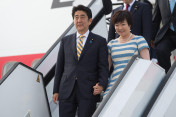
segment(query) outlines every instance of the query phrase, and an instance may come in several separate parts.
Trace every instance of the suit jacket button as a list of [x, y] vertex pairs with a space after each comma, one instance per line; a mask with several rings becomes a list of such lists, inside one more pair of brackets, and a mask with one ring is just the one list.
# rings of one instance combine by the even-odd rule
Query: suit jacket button
[[74, 76], [75, 80], [77, 80], [77, 76]]

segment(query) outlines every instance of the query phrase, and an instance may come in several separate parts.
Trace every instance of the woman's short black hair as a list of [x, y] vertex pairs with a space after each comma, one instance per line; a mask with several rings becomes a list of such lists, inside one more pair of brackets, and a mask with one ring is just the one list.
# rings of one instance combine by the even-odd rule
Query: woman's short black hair
[[115, 12], [113, 16], [112, 17], [112, 24], [115, 25], [116, 23], [123, 22], [125, 19], [127, 21], [128, 25], [132, 26], [132, 22], [133, 24], [132, 19], [132, 15], [129, 11], [125, 10], [120, 10], [116, 12]]
[[92, 12], [89, 8], [84, 6], [85, 5], [77, 5], [79, 6], [74, 6], [72, 10], [72, 16], [74, 20], [74, 18], [75, 12], [79, 11], [83, 11], [87, 14], [88, 18], [88, 19], [92, 18]]

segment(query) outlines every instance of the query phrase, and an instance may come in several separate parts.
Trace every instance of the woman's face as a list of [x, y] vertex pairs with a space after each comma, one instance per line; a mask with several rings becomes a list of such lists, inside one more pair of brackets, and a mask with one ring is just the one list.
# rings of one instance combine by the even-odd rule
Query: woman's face
[[128, 25], [127, 20], [124, 20], [124, 21], [116, 23], [115, 25], [115, 29], [117, 33], [121, 36], [125, 36], [129, 34], [130, 32], [130, 27], [132, 26]]

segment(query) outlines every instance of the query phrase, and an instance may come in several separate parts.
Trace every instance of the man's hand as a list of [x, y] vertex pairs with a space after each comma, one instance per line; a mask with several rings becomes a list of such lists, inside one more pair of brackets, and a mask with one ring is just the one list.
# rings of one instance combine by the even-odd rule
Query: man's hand
[[59, 94], [59, 93], [54, 93], [52, 99], [53, 97], [53, 101], [56, 105], [58, 100]]
[[94, 90], [93, 95], [101, 94], [102, 90], [103, 92], [103, 87], [98, 84], [100, 83], [97, 83], [94, 87], [93, 85]]

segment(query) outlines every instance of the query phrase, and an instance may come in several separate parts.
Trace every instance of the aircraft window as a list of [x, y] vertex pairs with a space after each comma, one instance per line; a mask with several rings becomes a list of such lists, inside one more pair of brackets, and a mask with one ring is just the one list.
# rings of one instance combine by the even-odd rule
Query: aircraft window
[[2, 76], [4, 76], [12, 67], [15, 63], [18, 63], [15, 61], [9, 61], [11, 62], [7, 62], [3, 67]]

